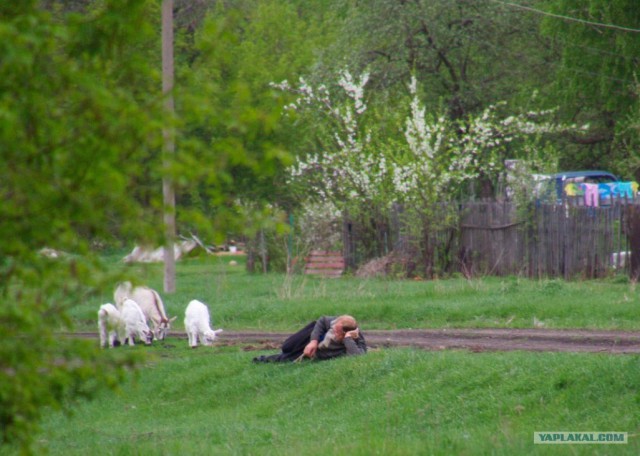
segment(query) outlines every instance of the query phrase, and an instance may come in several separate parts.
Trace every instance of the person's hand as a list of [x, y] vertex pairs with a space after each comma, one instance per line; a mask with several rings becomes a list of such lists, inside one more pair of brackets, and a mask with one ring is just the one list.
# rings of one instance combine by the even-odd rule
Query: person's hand
[[358, 339], [359, 335], [359, 329], [357, 328], [353, 330], [346, 333], [344, 337], [347, 338]]
[[318, 341], [316, 340], [312, 340], [305, 346], [303, 354], [306, 357], [311, 358], [315, 357], [316, 352], [318, 347]]

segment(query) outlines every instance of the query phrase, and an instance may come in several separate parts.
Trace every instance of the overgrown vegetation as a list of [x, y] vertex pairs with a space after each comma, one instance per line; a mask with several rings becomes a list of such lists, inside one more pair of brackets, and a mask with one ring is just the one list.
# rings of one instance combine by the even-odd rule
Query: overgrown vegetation
[[[289, 185], [291, 158], [335, 154], [347, 140], [351, 163], [372, 164], [370, 151], [381, 151], [394, 161], [397, 180], [409, 182], [414, 164], [433, 165], [407, 152], [430, 154], [432, 147], [401, 149], [408, 97], [415, 99], [414, 119], [432, 118], [456, 125], [460, 138], [504, 100], [518, 113], [545, 112], [563, 99], [557, 122], [594, 123], [587, 138], [566, 134], [552, 145], [564, 166], [611, 167], [625, 178], [637, 177], [638, 90], [633, 64], [638, 43], [637, 24], [638, 10], [631, 0], [589, 0], [576, 9], [572, 0], [545, 1], [554, 16], [528, 15], [503, 2], [373, 0], [367, 3], [338, 0], [315, 2], [296, 0], [176, 1], [176, 117], [165, 118], [160, 90], [159, 2], [152, 1], [80, 0], [27, 0], [0, 3], [0, 254], [0, 445], [13, 444], [28, 452], [43, 407], [71, 408], [75, 398], [96, 396], [103, 387], [114, 387], [136, 362], [141, 350], [104, 354], [93, 343], [60, 343], [56, 331], [93, 327], [97, 305], [109, 298], [118, 274], [103, 265], [96, 249], [133, 244], [162, 245], [160, 181], [170, 177], [176, 186], [178, 231], [220, 242], [230, 230], [253, 239], [268, 229], [280, 240], [285, 219], [306, 202], [314, 187]], [[313, 314], [343, 310], [346, 305], [373, 327], [389, 325], [475, 326], [509, 324], [527, 326], [534, 317], [552, 326], [636, 327], [632, 309], [637, 300], [632, 284], [603, 287], [581, 293], [578, 284], [564, 284], [547, 299], [531, 297], [545, 284], [508, 279], [505, 293], [495, 293], [505, 281], [404, 282], [341, 280], [335, 284], [277, 275], [249, 277], [231, 269], [214, 272], [195, 262], [184, 265], [178, 294], [167, 298], [170, 313], [179, 315], [193, 293], [214, 306], [220, 326], [292, 329]], [[292, 101], [271, 88], [270, 83], [306, 77], [318, 89], [346, 68], [355, 75], [370, 74], [372, 94], [367, 112], [376, 148], [364, 149], [368, 135], [336, 137], [334, 125], [316, 115], [282, 118], [282, 107]], [[510, 143], [483, 143], [472, 171], [481, 188], [491, 190], [501, 166], [496, 159], [530, 156]], [[161, 164], [162, 127], [175, 126], [177, 159]], [[429, 125], [416, 122], [411, 141], [432, 146]], [[149, 266], [140, 277], [159, 289], [157, 271]], [[549, 22], [564, 14], [580, 19], [559, 26]], [[375, 228], [379, 213], [373, 204], [366, 223]], [[305, 379], [302, 384], [309, 393], [316, 386]], [[595, 22], [618, 24], [605, 30]], [[584, 48], [597, 57], [582, 59]], [[466, 141], [473, 144], [484, 127]], [[333, 108], [346, 112], [344, 100]], [[346, 198], [358, 196], [340, 188]], [[284, 263], [292, 267], [290, 250]], [[442, 163], [450, 163], [447, 148]], [[445, 164], [437, 176], [447, 176]], [[303, 450], [302, 443], [287, 448]]]

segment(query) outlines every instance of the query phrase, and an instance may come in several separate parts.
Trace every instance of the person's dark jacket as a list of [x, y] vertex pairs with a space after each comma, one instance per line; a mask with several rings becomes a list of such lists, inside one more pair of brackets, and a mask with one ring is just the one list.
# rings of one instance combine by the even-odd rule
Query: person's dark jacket
[[[350, 356], [363, 354], [367, 352], [367, 347], [365, 337], [360, 330], [358, 339], [346, 338], [341, 342], [331, 341], [326, 347], [321, 343], [316, 353], [317, 360], [325, 360], [345, 355]], [[338, 317], [325, 316], [318, 319], [310, 336], [310, 340], [315, 340], [322, 342], [328, 334], [330, 337], [331, 324]]]

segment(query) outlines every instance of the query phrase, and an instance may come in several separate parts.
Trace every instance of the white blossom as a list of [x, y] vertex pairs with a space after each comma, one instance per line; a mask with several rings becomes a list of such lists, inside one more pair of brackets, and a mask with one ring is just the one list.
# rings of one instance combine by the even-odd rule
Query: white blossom
[[[324, 114], [336, 121], [331, 144], [326, 144], [321, 153], [308, 155], [298, 160], [290, 169], [290, 179], [300, 181], [309, 187], [310, 193], [329, 199], [338, 207], [366, 200], [389, 205], [397, 201], [422, 203], [438, 198], [445, 198], [466, 181], [477, 179], [480, 174], [499, 173], [504, 155], [517, 139], [560, 131], [567, 128], [544, 120], [553, 114], [555, 110], [530, 111], [523, 114], [512, 114], [503, 118], [498, 115], [498, 109], [506, 105], [502, 101], [486, 108], [477, 116], [471, 116], [455, 123], [436, 113], [428, 113], [427, 108], [418, 95], [418, 80], [413, 76], [407, 86], [411, 96], [403, 130], [404, 144], [391, 143], [381, 150], [372, 147], [372, 136], [363, 116], [367, 109], [365, 90], [369, 77], [368, 72], [354, 78], [347, 70], [340, 72], [337, 85], [342, 90], [332, 94], [324, 83], [313, 87], [301, 77], [297, 87], [292, 87], [285, 81], [271, 86], [295, 94], [298, 98], [286, 108], [300, 110], [311, 109]], [[531, 153], [527, 148], [522, 153]]]

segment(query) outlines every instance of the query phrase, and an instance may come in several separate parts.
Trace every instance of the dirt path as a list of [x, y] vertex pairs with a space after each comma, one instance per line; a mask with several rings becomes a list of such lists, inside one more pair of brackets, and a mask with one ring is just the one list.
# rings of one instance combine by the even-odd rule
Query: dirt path
[[[397, 330], [385, 331], [373, 330], [364, 332], [369, 346], [378, 347], [410, 346], [429, 350], [464, 349], [476, 352], [491, 351], [525, 350], [530, 351], [628, 353], [640, 353], [640, 332], [618, 331], [526, 329], [416, 329], [414, 330]], [[218, 340], [230, 344], [257, 344], [256, 349], [277, 348], [287, 335], [282, 333], [242, 332], [224, 331]]]
[[[624, 331], [549, 329], [413, 329], [411, 330], [370, 330], [365, 332], [367, 343], [371, 348], [409, 346], [429, 350], [462, 349], [475, 352], [490, 351], [509, 351], [514, 350], [560, 352], [590, 352], [623, 354], [640, 353], [640, 332]], [[216, 343], [228, 345], [242, 345], [245, 350], [277, 349], [289, 334], [277, 332], [235, 331], [223, 331]], [[74, 333], [67, 336], [93, 338], [98, 339], [97, 333]], [[186, 339], [186, 334], [177, 331], [169, 334], [170, 338]]]

